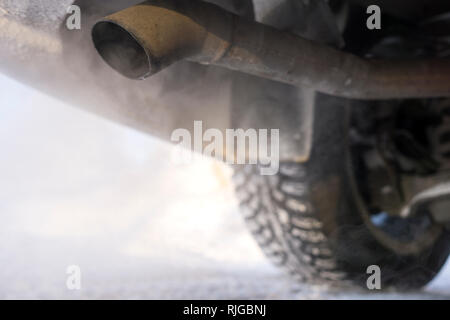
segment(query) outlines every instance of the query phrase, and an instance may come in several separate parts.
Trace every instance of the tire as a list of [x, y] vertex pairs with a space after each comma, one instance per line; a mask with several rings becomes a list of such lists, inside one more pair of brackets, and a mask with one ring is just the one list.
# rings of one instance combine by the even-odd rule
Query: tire
[[[281, 163], [279, 173], [274, 176], [261, 176], [257, 166], [250, 165], [235, 167], [234, 179], [236, 194], [247, 225], [261, 248], [271, 261], [287, 270], [296, 280], [313, 284], [366, 287], [368, 265], [380, 266], [382, 288], [412, 289], [424, 286], [436, 275], [449, 255], [450, 239], [444, 228], [427, 219], [426, 227], [420, 230], [420, 234], [408, 240], [401, 237], [406, 229], [411, 230], [408, 219], [396, 222], [397, 228], [381, 228], [373, 224], [364, 206], [357, 181], [356, 167], [353, 163], [349, 141], [349, 120], [351, 109], [347, 101], [320, 95], [316, 100], [313, 141], [310, 159], [304, 163], [287, 162]], [[236, 86], [234, 94], [234, 104], [239, 103], [239, 90], [245, 86]]]

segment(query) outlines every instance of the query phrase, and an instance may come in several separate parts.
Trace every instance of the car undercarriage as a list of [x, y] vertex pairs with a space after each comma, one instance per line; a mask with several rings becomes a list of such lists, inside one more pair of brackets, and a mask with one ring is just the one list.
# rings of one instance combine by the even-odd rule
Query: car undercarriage
[[[122, 0], [107, 1], [69, 0], [16, 1], [0, 0], [0, 71], [68, 103], [172, 143], [174, 131], [181, 129], [195, 136], [195, 123], [200, 120], [205, 130], [213, 130], [215, 139], [230, 129], [240, 129], [249, 136], [249, 130], [278, 130], [277, 154], [278, 172], [268, 175], [261, 174], [261, 146], [243, 143], [243, 150], [222, 146], [215, 148], [210, 156], [219, 159], [231, 154], [236, 194], [249, 229], [267, 256], [300, 282], [366, 286], [367, 266], [379, 266], [383, 273], [383, 287], [406, 289], [424, 286], [437, 274], [447, 258], [450, 246], [450, 2], [443, 0], [327, 0], [306, 1], [302, 0], [152, 0], [148, 1]], [[214, 140], [210, 137], [187, 147], [201, 152]], [[79, 13], [79, 25], [73, 21]], [[246, 160], [234, 164], [233, 159]]]

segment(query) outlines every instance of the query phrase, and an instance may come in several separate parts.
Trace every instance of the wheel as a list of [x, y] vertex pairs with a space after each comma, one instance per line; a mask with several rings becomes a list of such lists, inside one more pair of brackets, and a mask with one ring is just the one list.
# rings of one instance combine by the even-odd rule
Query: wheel
[[[365, 286], [368, 278], [367, 268], [372, 265], [380, 266], [382, 288], [412, 289], [424, 286], [436, 275], [448, 257], [450, 238], [444, 228], [432, 221], [426, 212], [408, 219], [392, 217], [384, 220], [370, 213], [364, 199], [364, 188], [359, 168], [349, 136], [352, 108], [347, 101], [320, 95], [316, 100], [312, 150], [309, 160], [304, 163], [287, 162], [280, 164], [279, 174], [272, 176], [260, 176], [257, 166], [251, 165], [235, 167], [234, 179], [236, 194], [247, 225], [265, 254], [276, 264], [283, 267], [297, 280], [315, 284]], [[240, 104], [240, 92], [244, 86], [237, 85], [234, 90], [234, 104]], [[252, 93], [247, 90], [246, 95], [256, 94], [260, 95], [265, 93]]]

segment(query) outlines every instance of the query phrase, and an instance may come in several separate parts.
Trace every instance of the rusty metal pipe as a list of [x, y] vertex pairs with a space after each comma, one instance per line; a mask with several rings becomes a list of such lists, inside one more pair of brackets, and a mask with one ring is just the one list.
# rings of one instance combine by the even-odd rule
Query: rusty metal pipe
[[190, 0], [151, 0], [129, 8], [104, 18], [95, 25], [92, 31], [93, 41], [99, 53], [109, 65], [127, 77], [135, 79], [143, 79], [156, 73], [175, 62], [184, 59], [205, 64], [212, 64], [301, 87], [310, 87], [322, 93], [356, 99], [377, 99], [439, 97], [450, 97], [450, 58], [432, 59], [400, 60], [366, 59], [328, 47], [258, 23], [244, 20], [212, 4]]

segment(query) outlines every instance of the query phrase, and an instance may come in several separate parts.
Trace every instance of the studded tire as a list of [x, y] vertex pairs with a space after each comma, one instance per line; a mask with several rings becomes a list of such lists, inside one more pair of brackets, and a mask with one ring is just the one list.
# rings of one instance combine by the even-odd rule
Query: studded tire
[[397, 243], [371, 225], [365, 213], [355, 181], [357, 177], [351, 161], [349, 142], [349, 115], [351, 111], [345, 101], [323, 96], [317, 99], [315, 110], [314, 135], [310, 159], [304, 163], [287, 162], [280, 164], [279, 174], [272, 176], [261, 176], [257, 166], [250, 165], [235, 167], [234, 183], [241, 210], [249, 228], [259, 245], [272, 262], [288, 271], [296, 280], [314, 284], [338, 285], [366, 287], [367, 268], [372, 265], [380, 266], [382, 288], [412, 289], [423, 286], [435, 276], [445, 262], [449, 252], [450, 243], [448, 235], [441, 226], [433, 224], [419, 243]]

